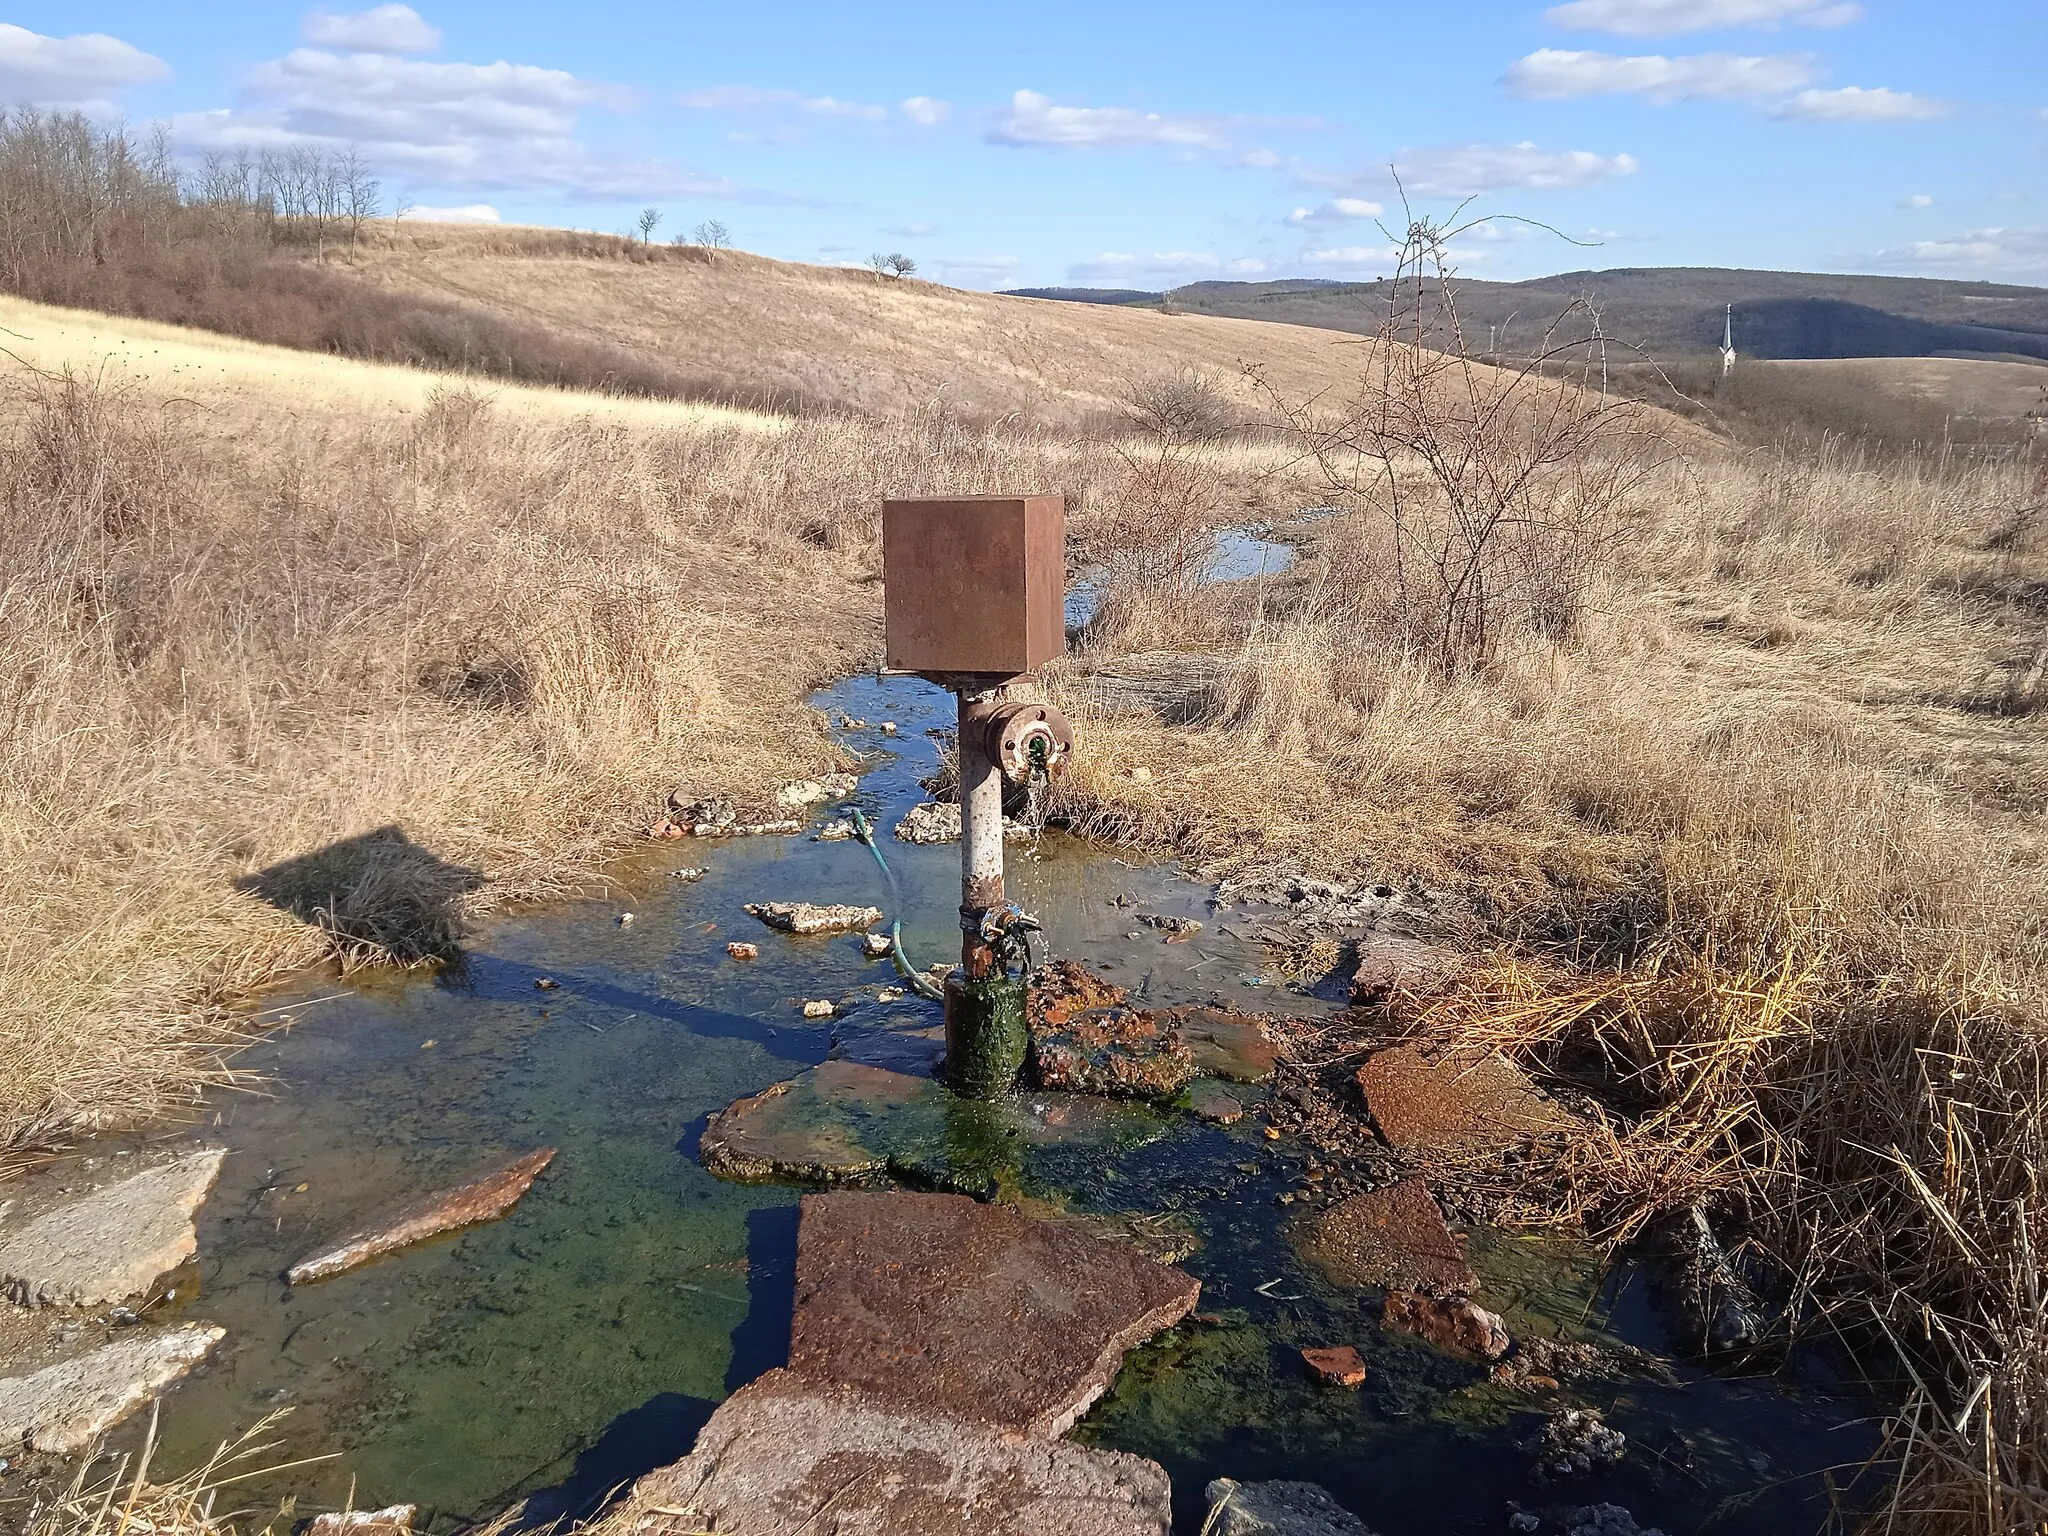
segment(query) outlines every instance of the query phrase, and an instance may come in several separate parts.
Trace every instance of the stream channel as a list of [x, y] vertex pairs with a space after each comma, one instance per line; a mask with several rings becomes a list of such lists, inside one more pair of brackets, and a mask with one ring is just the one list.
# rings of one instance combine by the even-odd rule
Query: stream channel
[[[223, 1097], [203, 1134], [232, 1150], [201, 1220], [199, 1277], [162, 1310], [226, 1327], [220, 1351], [165, 1402], [159, 1468], [185, 1466], [279, 1408], [271, 1459], [338, 1451], [337, 1459], [255, 1484], [263, 1496], [296, 1489], [302, 1510], [414, 1500], [435, 1532], [524, 1501], [528, 1522], [586, 1515], [619, 1483], [684, 1455], [717, 1401], [786, 1357], [799, 1188], [727, 1184], [699, 1167], [694, 1151], [708, 1113], [825, 1060], [839, 1042], [936, 1021], [936, 1004], [875, 1001], [897, 978], [845, 936], [803, 939], [768, 931], [740, 909], [749, 900], [887, 903], [879, 871], [860, 844], [770, 836], [648, 845], [619, 864], [611, 895], [497, 918], [478, 927], [462, 962], [434, 973], [327, 975], [265, 1000], [295, 1022], [239, 1062], [268, 1079], [264, 1091]], [[1870, 1399], [1781, 1376], [1721, 1376], [1686, 1366], [1560, 1396], [1488, 1384], [1484, 1371], [1378, 1332], [1376, 1296], [1324, 1282], [1293, 1253], [1280, 1194], [1300, 1188], [1300, 1148], [1266, 1140], [1254, 1115], [1226, 1128], [1177, 1112], [1034, 1092], [989, 1110], [969, 1107], [930, 1159], [930, 1186], [997, 1156], [1006, 1192], [1191, 1230], [1203, 1314], [1136, 1351], [1075, 1437], [1159, 1460], [1173, 1477], [1178, 1529], [1197, 1531], [1209, 1478], [1317, 1480], [1385, 1536], [1504, 1531], [1506, 1503], [1619, 1503], [1668, 1533], [1815, 1531], [1827, 1516], [1823, 1469], [1858, 1463], [1872, 1446]], [[1044, 921], [1053, 954], [1074, 957], [1157, 1005], [1222, 998], [1253, 1011], [1322, 1012], [1334, 1005], [1283, 989], [1256, 944], [1223, 931], [1205, 888], [1164, 863], [1132, 863], [1055, 831], [1011, 848], [1012, 895]], [[844, 733], [868, 763], [857, 795], [901, 880], [905, 946], [920, 965], [955, 954], [958, 850], [887, 841], [939, 756], [926, 730], [952, 722], [952, 697], [918, 680], [860, 678], [816, 697], [826, 714], [898, 725]], [[1571, 1241], [1477, 1232], [1470, 1256], [1511, 1331], [1669, 1350], [1639, 1278]], [[314, 1285], [286, 1287], [288, 1264], [417, 1197], [544, 1144], [561, 1149], [553, 1166], [508, 1217]], [[1630, 1438], [1622, 1466], [1580, 1487], [1532, 1489], [1526, 1443], [1558, 1402], [1591, 1403]], [[1358, 1345], [1372, 1374], [1356, 1393], [1312, 1384], [1297, 1351], [1338, 1342]], [[1203, 918], [1191, 941], [1170, 943], [1132, 921], [1137, 910]], [[816, 997], [841, 1003], [839, 1018], [806, 1022], [799, 1004]], [[758, 961], [729, 959], [728, 939], [758, 942]]]

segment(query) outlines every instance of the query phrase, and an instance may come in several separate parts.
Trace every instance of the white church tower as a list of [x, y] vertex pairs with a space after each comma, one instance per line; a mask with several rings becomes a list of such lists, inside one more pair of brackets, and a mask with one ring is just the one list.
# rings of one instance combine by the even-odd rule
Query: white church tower
[[1736, 355], [1732, 339], [1732, 303], [1726, 307], [1724, 319], [1724, 339], [1719, 349], [1724, 377], [1731, 373]]

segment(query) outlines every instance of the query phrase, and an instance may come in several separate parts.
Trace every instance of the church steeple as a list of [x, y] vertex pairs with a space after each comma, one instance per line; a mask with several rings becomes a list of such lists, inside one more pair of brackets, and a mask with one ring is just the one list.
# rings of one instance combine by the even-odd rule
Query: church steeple
[[1724, 376], [1732, 372], [1735, 355], [1732, 337], [1732, 303], [1727, 305], [1724, 317], [1724, 339], [1719, 349]]

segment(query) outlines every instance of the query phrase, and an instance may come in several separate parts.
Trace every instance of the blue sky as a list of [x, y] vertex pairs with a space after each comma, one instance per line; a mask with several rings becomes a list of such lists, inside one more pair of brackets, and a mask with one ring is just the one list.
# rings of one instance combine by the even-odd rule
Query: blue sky
[[0, 99], [168, 122], [181, 153], [355, 142], [381, 175], [386, 200], [504, 220], [623, 231], [644, 204], [664, 210], [659, 239], [715, 217], [746, 250], [832, 264], [902, 249], [930, 276], [971, 288], [1071, 283], [1154, 288], [1205, 277], [1378, 276], [1399, 210], [1390, 163], [1419, 209], [1521, 215], [1598, 245], [1586, 250], [1506, 221], [1479, 227], [1457, 252], [1467, 275], [1512, 278], [1577, 268], [1687, 264], [1902, 273], [2048, 283], [2048, 6], [2041, 0], [1563, 0], [1491, 0], [1470, 4], [949, 4], [548, 4], [443, 0], [370, 8], [121, 0], [0, 1]]

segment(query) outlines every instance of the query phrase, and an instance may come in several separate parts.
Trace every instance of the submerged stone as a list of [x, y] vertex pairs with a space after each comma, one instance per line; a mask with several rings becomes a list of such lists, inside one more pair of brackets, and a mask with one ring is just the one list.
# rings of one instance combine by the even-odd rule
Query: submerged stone
[[747, 903], [743, 909], [770, 927], [782, 931], [803, 936], [864, 930], [880, 921], [883, 914], [876, 908], [832, 904], [824, 905], [802, 902]]
[[1456, 1236], [1449, 1231], [1438, 1205], [1423, 1180], [1411, 1177], [1385, 1189], [1355, 1194], [1321, 1210], [1295, 1229], [1296, 1246], [1306, 1260], [1338, 1283], [1447, 1295], [1475, 1290], [1478, 1281]]
[[1205, 1079], [1199, 1079], [1189, 1086], [1189, 1110], [1199, 1118], [1215, 1124], [1227, 1125], [1236, 1123], [1243, 1117], [1243, 1104], [1238, 1097], [1215, 1082]]
[[705, 1425], [689, 1458], [640, 1479], [614, 1527], [638, 1536], [691, 1536], [713, 1530], [762, 1536], [1016, 1536], [1168, 1536], [1171, 1527], [1170, 1484], [1163, 1467], [1139, 1457], [1032, 1438], [866, 1396], [848, 1386], [819, 1383], [775, 1369], [728, 1398]]
[[1374, 1536], [1364, 1522], [1336, 1502], [1319, 1484], [1303, 1481], [1239, 1482], [1228, 1477], [1213, 1480], [1205, 1490], [1210, 1512], [1202, 1527], [1205, 1536]]
[[0, 1240], [0, 1294], [19, 1305], [101, 1305], [123, 1300], [148, 1290], [158, 1278], [191, 1259], [198, 1249], [194, 1216], [216, 1180], [226, 1151], [214, 1148], [183, 1156], [103, 1187], [47, 1211]]
[[1521, 1136], [1570, 1131], [1579, 1125], [1575, 1117], [1541, 1095], [1525, 1074], [1496, 1053], [1448, 1054], [1434, 1059], [1413, 1044], [1378, 1051], [1357, 1073], [1357, 1081], [1375, 1125], [1390, 1144], [1403, 1151], [1433, 1152], [1497, 1146]]
[[1188, 1046], [1196, 1075], [1242, 1083], [1258, 1083], [1270, 1079], [1277, 1067], [1278, 1051], [1269, 1019], [1225, 1007], [1197, 1006], [1173, 1009], [1165, 1016], [1169, 1025]]
[[1302, 1349], [1301, 1356], [1309, 1371], [1319, 1382], [1354, 1390], [1363, 1385], [1368, 1376], [1368, 1364], [1353, 1345]]
[[988, 1423], [1047, 1438], [1062, 1434], [1112, 1382], [1126, 1351], [1180, 1320], [1195, 1306], [1200, 1283], [1074, 1221], [1034, 1218], [1008, 1206], [982, 1204], [960, 1196], [895, 1193], [806, 1195], [799, 1224], [796, 1295], [789, 1358], [791, 1371], [810, 1380], [842, 1384], [929, 1415]]
[[557, 1154], [550, 1146], [525, 1155], [482, 1179], [426, 1198], [385, 1223], [349, 1237], [332, 1248], [300, 1261], [287, 1271], [287, 1282], [297, 1285], [339, 1274], [380, 1256], [437, 1235], [498, 1218], [518, 1202]]
[[1387, 1297], [1381, 1326], [1389, 1332], [1415, 1335], [1450, 1353], [1474, 1356], [1489, 1361], [1498, 1360], [1512, 1345], [1503, 1319], [1461, 1296], [1438, 1298], [1411, 1291], [1393, 1291]]
[[63, 1455], [81, 1449], [196, 1366], [225, 1335], [223, 1329], [202, 1323], [161, 1330], [138, 1330], [90, 1352], [49, 1365], [26, 1376], [0, 1380], [0, 1446], [25, 1444], [36, 1450]]
[[1171, 1098], [1185, 1088], [1194, 1073], [1193, 1055], [1178, 1033], [1159, 1016], [1131, 1006], [1124, 990], [1093, 976], [1075, 962], [1062, 960], [1046, 968], [1031, 991], [1029, 1013], [1031, 1060], [1035, 1078], [1043, 1087], [1138, 1098]]

